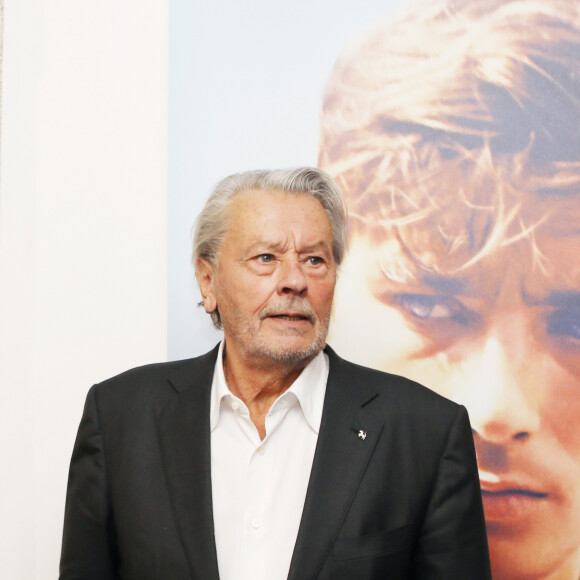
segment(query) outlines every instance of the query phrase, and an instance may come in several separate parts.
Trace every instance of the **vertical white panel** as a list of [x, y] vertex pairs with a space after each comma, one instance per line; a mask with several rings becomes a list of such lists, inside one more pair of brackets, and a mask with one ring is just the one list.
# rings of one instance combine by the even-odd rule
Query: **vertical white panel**
[[137, 0], [91, 2], [86, 0], [5, 0], [4, 102], [2, 124], [2, 178], [0, 196], [0, 445], [5, 469], [0, 486], [3, 520], [0, 536], [0, 568], [3, 578], [52, 579], [57, 575], [67, 468], [84, 397], [91, 384], [129, 367], [166, 358], [167, 326], [166, 272], [167, 120], [167, 1]]

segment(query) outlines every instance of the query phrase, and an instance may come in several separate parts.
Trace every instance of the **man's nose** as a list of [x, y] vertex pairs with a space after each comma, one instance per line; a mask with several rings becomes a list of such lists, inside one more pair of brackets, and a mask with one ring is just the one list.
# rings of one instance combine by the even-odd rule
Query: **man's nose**
[[545, 379], [545, 361], [542, 353], [526, 347], [530, 340], [529, 336], [516, 338], [512, 332], [503, 337], [501, 333], [488, 335], [471, 355], [462, 375], [465, 384], [458, 388], [458, 400], [468, 408], [473, 429], [481, 439], [499, 445], [505, 445], [511, 442], [528, 440], [540, 427], [540, 412], [542, 383]]
[[294, 294], [301, 295], [306, 292], [308, 285], [308, 281], [303, 269], [302, 265], [298, 257], [288, 257], [281, 262], [279, 273], [279, 278], [277, 288], [278, 294]]

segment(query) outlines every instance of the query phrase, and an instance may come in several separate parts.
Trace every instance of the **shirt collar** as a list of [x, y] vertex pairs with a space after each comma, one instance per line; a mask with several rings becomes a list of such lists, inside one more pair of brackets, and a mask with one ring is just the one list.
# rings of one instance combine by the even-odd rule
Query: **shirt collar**
[[[281, 397], [288, 397], [291, 392], [298, 401], [306, 420], [313, 431], [318, 434], [320, 427], [329, 368], [328, 357], [322, 350], [305, 368], [291, 386]], [[223, 360], [224, 340], [222, 340], [219, 347], [217, 359], [215, 364], [211, 391], [210, 414], [210, 430], [213, 431], [218, 426], [222, 399], [226, 397], [234, 397], [227, 386], [223, 368]]]

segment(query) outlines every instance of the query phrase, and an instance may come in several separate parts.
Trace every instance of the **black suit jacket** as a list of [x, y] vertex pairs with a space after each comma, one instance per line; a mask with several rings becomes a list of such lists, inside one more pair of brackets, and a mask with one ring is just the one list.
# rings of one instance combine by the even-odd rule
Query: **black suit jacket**
[[[346, 362], [327, 347], [330, 364], [322, 421], [303, 513], [288, 578], [292, 580], [436, 579], [447, 580], [482, 580], [491, 578], [475, 454], [469, 422], [465, 409], [404, 378], [375, 371]], [[212, 513], [209, 416], [211, 383], [217, 353], [216, 349], [204, 356], [190, 360], [153, 365], [135, 369], [93, 387], [89, 392], [73, 453], [68, 484], [60, 580], [108, 580], [120, 578], [135, 580], [218, 580], [218, 573]], [[367, 438], [358, 437], [361, 429]]]

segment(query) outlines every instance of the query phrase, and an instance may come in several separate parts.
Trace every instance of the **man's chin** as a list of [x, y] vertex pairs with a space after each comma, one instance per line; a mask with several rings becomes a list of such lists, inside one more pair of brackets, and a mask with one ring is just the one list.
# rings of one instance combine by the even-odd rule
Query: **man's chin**
[[306, 364], [316, 356], [325, 346], [325, 337], [316, 338], [305, 344], [303, 340], [295, 340], [299, 337], [283, 337], [282, 339], [265, 341], [258, 345], [258, 350], [261, 355], [267, 357], [273, 361], [290, 366], [296, 366], [302, 364]]

